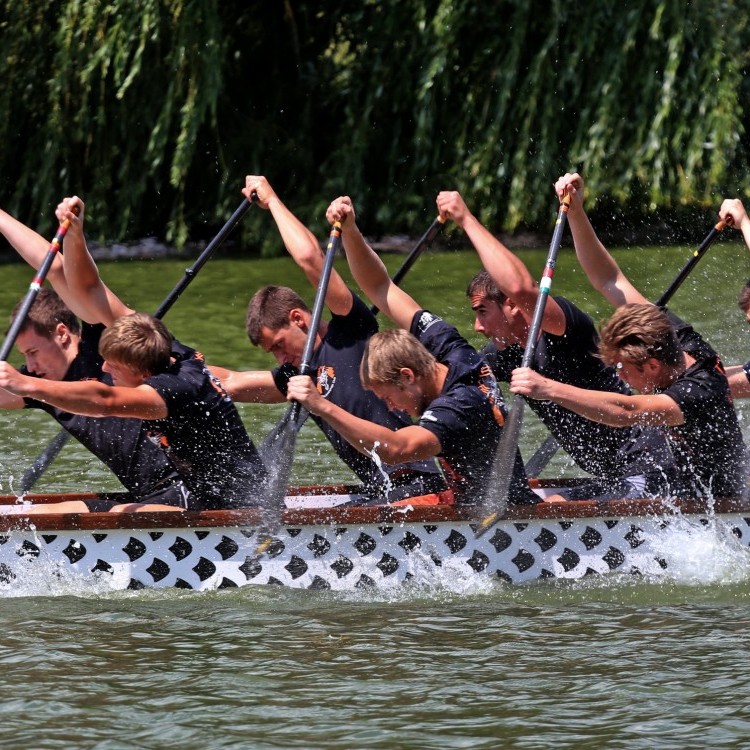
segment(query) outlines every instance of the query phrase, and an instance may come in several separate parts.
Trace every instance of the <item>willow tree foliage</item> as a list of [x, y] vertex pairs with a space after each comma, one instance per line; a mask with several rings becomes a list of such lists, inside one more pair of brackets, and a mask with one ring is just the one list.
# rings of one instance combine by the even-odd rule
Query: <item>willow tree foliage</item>
[[364, 0], [360, 2], [274, 0], [248, 3], [237, 0], [61, 0], [36, 4], [0, 0], [0, 48], [5, 76], [0, 92], [0, 204], [35, 225], [50, 218], [60, 196], [76, 192], [86, 197], [91, 225], [100, 236], [125, 238], [154, 233], [178, 242], [209, 233], [237, 205], [243, 175], [264, 172], [297, 211], [324, 235], [322, 212], [330, 199], [344, 192], [355, 198], [367, 231], [421, 231], [431, 219], [437, 190], [456, 187], [492, 229], [548, 228], [556, 210], [550, 184], [563, 170], [581, 169], [601, 204], [637, 217], [663, 216], [717, 204], [722, 195], [750, 196], [749, 142], [742, 115], [750, 100], [747, 72], [750, 36], [745, 1], [604, 0], [594, 3], [452, 0]]

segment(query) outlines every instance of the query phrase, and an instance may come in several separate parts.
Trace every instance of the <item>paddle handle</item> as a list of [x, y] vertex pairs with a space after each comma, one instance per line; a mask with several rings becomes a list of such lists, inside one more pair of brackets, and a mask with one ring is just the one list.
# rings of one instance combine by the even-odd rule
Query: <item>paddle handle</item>
[[660, 307], [665, 307], [669, 301], [714, 242], [721, 234], [726, 226], [732, 226], [733, 220], [731, 216], [727, 216], [726, 220], [721, 220], [711, 229], [695, 251], [692, 256], [675, 278], [667, 289], [658, 299], [655, 304]]
[[161, 319], [168, 312], [216, 250], [226, 239], [243, 217], [257, 197], [257, 193], [253, 192], [250, 200], [244, 199], [219, 232], [212, 240], [195, 261], [185, 272], [182, 278], [163, 301], [154, 314], [154, 318]]
[[[311, 374], [311, 362], [315, 347], [317, 332], [319, 328], [335, 257], [341, 246], [341, 223], [337, 221], [333, 225], [329, 238], [319, 284], [316, 293], [311, 316], [310, 327], [303, 351], [301, 363], [299, 369], [299, 374], [304, 375]], [[295, 423], [299, 420], [302, 406], [296, 400], [291, 403], [290, 419]]]
[[310, 328], [303, 351], [299, 374], [309, 374], [311, 368], [310, 363], [314, 352], [317, 333], [320, 323], [324, 306], [335, 256], [340, 249], [341, 243], [341, 223], [337, 221], [333, 225], [329, 238], [319, 284], [316, 293], [311, 316]]
[[63, 240], [70, 226], [70, 220], [66, 219], [60, 224], [54, 237], [50, 244], [48, 251], [38, 271], [32, 280], [27, 293], [10, 327], [0, 350], [0, 361], [6, 361], [31, 307], [43, 284], [54, 260], [62, 245]]

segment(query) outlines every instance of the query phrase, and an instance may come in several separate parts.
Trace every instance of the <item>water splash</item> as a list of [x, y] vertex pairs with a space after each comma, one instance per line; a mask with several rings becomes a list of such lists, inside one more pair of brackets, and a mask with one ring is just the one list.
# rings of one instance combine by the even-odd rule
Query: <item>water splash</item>
[[670, 522], [668, 527], [646, 536], [645, 548], [655, 559], [667, 563], [659, 574], [677, 583], [697, 586], [709, 584], [731, 584], [750, 580], [750, 550], [737, 538], [732, 526], [719, 517], [712, 515], [699, 519], [690, 518], [678, 513]]
[[367, 452], [373, 462], [380, 472], [383, 477], [385, 494], [387, 495], [393, 490], [393, 485], [389, 475], [383, 464], [382, 460], [377, 452], [377, 448], [381, 445], [379, 441], [375, 441], [371, 449]]

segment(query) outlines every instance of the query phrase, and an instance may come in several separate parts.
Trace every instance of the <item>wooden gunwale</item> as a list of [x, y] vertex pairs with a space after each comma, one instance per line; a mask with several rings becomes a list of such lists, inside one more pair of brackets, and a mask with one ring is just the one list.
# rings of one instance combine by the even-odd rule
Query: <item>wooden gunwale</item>
[[[262, 522], [261, 509], [248, 509], [171, 512], [123, 513], [100, 512], [0, 515], [0, 532], [34, 529], [39, 531], [60, 530], [79, 530], [238, 527], [256, 527]], [[514, 522], [547, 519], [616, 518], [634, 516], [668, 516], [678, 514], [750, 514], [750, 499], [737, 497], [717, 498], [710, 508], [706, 501], [693, 499], [673, 500], [651, 500], [578, 501], [567, 503], [543, 503], [533, 506], [510, 506], [503, 519]], [[376, 506], [288, 509], [282, 514], [282, 524], [287, 527], [322, 525], [388, 524], [480, 521], [477, 508], [448, 505], [401, 506]], [[56, 493], [27, 495], [23, 500], [36, 504], [76, 500], [117, 499], [127, 503], [127, 495], [115, 493]], [[341, 486], [290, 488], [290, 495], [320, 495], [352, 492], [355, 488]], [[570, 486], [571, 482], [541, 480], [535, 483], [539, 487]], [[0, 495], [0, 504], [16, 504], [16, 495]]]

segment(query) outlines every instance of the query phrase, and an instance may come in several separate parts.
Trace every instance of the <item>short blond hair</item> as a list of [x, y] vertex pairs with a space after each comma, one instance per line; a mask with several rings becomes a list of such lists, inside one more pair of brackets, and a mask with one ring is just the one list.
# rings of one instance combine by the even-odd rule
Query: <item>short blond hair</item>
[[374, 385], [399, 383], [402, 368], [410, 368], [417, 377], [431, 375], [438, 364], [435, 358], [414, 335], [402, 329], [394, 329], [376, 333], [369, 339], [360, 365], [360, 378], [364, 388], [370, 388]]
[[128, 366], [141, 373], [155, 374], [166, 370], [170, 360], [173, 338], [164, 324], [159, 320], [144, 313], [135, 313], [119, 318], [102, 333], [99, 345], [99, 353], [104, 359]]
[[652, 304], [632, 303], [623, 306], [617, 310], [602, 328], [600, 333], [599, 354], [606, 365], [614, 366], [619, 362], [640, 366], [651, 358], [670, 366], [678, 365], [682, 360], [682, 354], [673, 325], [667, 314], [660, 308]]

